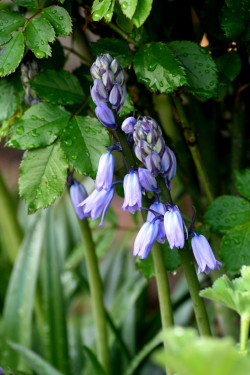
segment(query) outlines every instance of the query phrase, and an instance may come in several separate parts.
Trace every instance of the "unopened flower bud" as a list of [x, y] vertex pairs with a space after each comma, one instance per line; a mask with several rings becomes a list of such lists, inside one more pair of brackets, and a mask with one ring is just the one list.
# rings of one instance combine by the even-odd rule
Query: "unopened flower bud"
[[112, 86], [113, 88], [114, 80], [114, 75], [111, 70], [107, 70], [102, 76], [102, 81], [107, 90], [111, 90]]
[[160, 173], [161, 169], [161, 159], [160, 157], [157, 153], [153, 151], [145, 158], [145, 162], [147, 169], [151, 172], [153, 176], [156, 176]]
[[70, 188], [70, 193], [71, 201], [73, 205], [75, 211], [77, 215], [80, 220], [87, 218], [88, 216], [85, 215], [81, 207], [79, 207], [79, 205], [82, 201], [86, 199], [88, 195], [84, 186], [77, 181], [78, 180], [73, 179], [73, 183]]
[[98, 119], [104, 126], [115, 130], [117, 127], [114, 115], [112, 111], [108, 106], [103, 103], [99, 103], [95, 109], [95, 112]]
[[136, 119], [133, 117], [129, 117], [125, 119], [122, 124], [121, 129], [127, 134], [132, 133], [134, 129], [134, 126], [136, 122]]

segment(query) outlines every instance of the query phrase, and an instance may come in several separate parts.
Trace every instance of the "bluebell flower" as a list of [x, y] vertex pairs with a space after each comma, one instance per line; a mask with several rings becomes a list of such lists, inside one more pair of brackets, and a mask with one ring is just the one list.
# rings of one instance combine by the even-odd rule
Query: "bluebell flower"
[[94, 190], [91, 195], [84, 200], [84, 201], [79, 204], [79, 207], [82, 207], [82, 209], [86, 217], [90, 217], [94, 220], [98, 218], [101, 214], [102, 215], [100, 224], [98, 225], [103, 225], [104, 221], [105, 215], [113, 198], [114, 194], [114, 188], [112, 187], [109, 191], [103, 190], [97, 191], [99, 190]]
[[191, 244], [194, 256], [198, 265], [198, 273], [203, 272], [207, 274], [209, 274], [211, 269], [212, 270], [217, 270], [221, 268], [219, 267], [223, 264], [215, 259], [215, 258], [212, 250], [209, 243], [206, 238], [202, 235], [198, 235], [194, 232], [194, 236], [191, 240]]
[[147, 191], [159, 192], [159, 191], [155, 177], [153, 177], [150, 171], [144, 168], [138, 168], [138, 172], [139, 178], [142, 188], [146, 190]]
[[164, 225], [168, 242], [171, 249], [176, 248], [183, 248], [184, 246], [185, 241], [184, 230], [184, 223], [181, 214], [177, 205], [173, 205], [175, 206], [168, 206], [168, 211], [165, 213], [164, 218]]
[[122, 124], [121, 129], [127, 134], [132, 133], [134, 129], [134, 126], [137, 121], [134, 117], [129, 117], [125, 119]]
[[157, 153], [153, 151], [145, 158], [145, 162], [147, 169], [154, 175], [152, 176], [157, 176], [161, 170], [161, 158], [158, 153]]
[[[166, 240], [166, 234], [163, 219], [162, 220], [158, 220], [156, 221], [156, 225], [158, 225], [158, 232], [157, 241], [160, 243], [164, 243]], [[159, 214], [159, 216], [162, 215], [164, 216], [167, 210], [166, 211], [166, 207], [163, 203], [159, 202], [154, 202], [156, 203], [151, 204], [149, 208]], [[152, 213], [154, 212], [149, 211], [147, 217], [147, 221], [151, 222], [153, 219], [157, 217], [157, 214]]]
[[115, 163], [114, 156], [110, 153], [112, 152], [109, 152], [102, 154], [99, 161], [97, 174], [96, 177], [96, 190], [100, 191], [101, 190], [103, 189], [107, 191], [111, 189], [113, 179], [114, 167], [114, 161]]
[[98, 119], [104, 126], [114, 130], [117, 128], [114, 115], [111, 109], [105, 104], [100, 102], [95, 109], [95, 112]]
[[148, 221], [144, 223], [139, 231], [135, 240], [133, 254], [134, 256], [138, 256], [142, 259], [148, 258], [147, 257], [155, 242], [157, 238], [158, 232], [158, 225], [157, 225], [155, 220], [151, 221], [153, 222], [148, 222]]
[[70, 187], [70, 193], [71, 201], [73, 205], [75, 211], [77, 215], [80, 220], [84, 219], [87, 217], [84, 213], [81, 207], [79, 207], [79, 205], [82, 201], [86, 199], [88, 195], [86, 190], [84, 186], [80, 184], [77, 180], [73, 179], [72, 181], [73, 183]]
[[136, 210], [141, 210], [142, 202], [142, 196], [141, 185], [139, 179], [138, 172], [132, 170], [131, 172], [124, 177], [123, 188], [124, 186], [124, 202], [122, 208], [124, 210], [128, 210], [133, 214], [134, 214]]
[[170, 157], [171, 161], [170, 163], [170, 167], [165, 174], [164, 172], [163, 175], [165, 177], [166, 185], [169, 191], [170, 189], [171, 191], [171, 186], [172, 180], [175, 176], [176, 172], [177, 164], [175, 155], [173, 151], [169, 148], [168, 149], [168, 153]]

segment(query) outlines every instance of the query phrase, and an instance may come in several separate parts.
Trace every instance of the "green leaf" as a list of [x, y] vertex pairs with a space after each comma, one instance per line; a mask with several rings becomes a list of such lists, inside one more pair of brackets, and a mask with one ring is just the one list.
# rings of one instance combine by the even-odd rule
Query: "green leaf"
[[44, 218], [37, 214], [33, 223], [29, 228], [22, 244], [13, 268], [6, 296], [3, 317], [4, 336], [3, 344], [6, 345], [6, 350], [3, 350], [2, 360], [12, 367], [17, 367], [20, 359], [20, 356], [12, 350], [7, 348], [7, 340], [12, 340], [27, 346], [31, 346], [32, 330], [32, 315], [34, 300], [34, 296], [37, 278], [39, 270], [38, 270], [41, 251], [44, 234]]
[[19, 95], [18, 91], [12, 81], [5, 79], [1, 79], [0, 82], [0, 121], [4, 121], [9, 119], [14, 115], [18, 108], [19, 100]]
[[[170, 249], [170, 248], [167, 242], [166, 243], [162, 245], [158, 244], [163, 252], [164, 263], [166, 270], [172, 272], [176, 270], [180, 265], [180, 260], [178, 251]], [[145, 259], [141, 259], [138, 257], [136, 257], [136, 266], [139, 271], [148, 279], [155, 276], [155, 272], [152, 255], [151, 252], [148, 257]]]
[[98, 375], [106, 375], [106, 374], [104, 370], [101, 365], [96, 356], [92, 350], [86, 346], [83, 346], [84, 351], [87, 357], [89, 362], [90, 362], [93, 373], [93, 374]]
[[157, 90], [163, 93], [170, 93], [175, 91], [179, 87], [187, 84], [187, 81], [185, 71], [183, 67], [175, 57], [171, 50], [168, 48], [166, 44], [159, 42], [154, 42], [144, 45], [136, 54], [134, 60], [134, 67], [138, 80], [144, 83], [152, 90]]
[[129, 94], [127, 93], [125, 101], [123, 106], [119, 114], [120, 117], [123, 117], [129, 114], [135, 110], [132, 100]]
[[105, 146], [109, 145], [110, 142], [107, 130], [101, 125], [97, 119], [89, 116], [84, 117], [76, 116], [65, 129], [61, 138], [62, 148], [66, 156], [75, 169], [81, 173], [86, 174], [94, 178], [96, 174], [100, 155], [106, 151]]
[[124, 15], [130, 19], [132, 18], [135, 12], [137, 5], [138, 0], [133, 0], [127, 1], [123, 0], [119, 0], [120, 5], [123, 13], [124, 13]]
[[58, 141], [45, 148], [38, 149], [29, 151], [24, 157], [20, 167], [19, 189], [21, 197], [25, 200], [28, 205], [28, 212], [32, 213], [41, 208], [46, 208], [61, 194], [65, 185], [68, 165], [63, 152]]
[[111, 3], [107, 12], [105, 13], [104, 18], [106, 22], [110, 22], [112, 18], [114, 10], [115, 4], [115, 0], [111, 0]]
[[38, 103], [27, 110], [19, 121], [16, 121], [12, 129], [12, 135], [10, 140], [7, 144], [7, 146], [22, 149], [28, 149], [46, 146], [51, 144], [60, 135], [70, 119], [70, 115], [68, 112], [61, 108], [49, 103]]
[[191, 93], [207, 98], [209, 98], [215, 95], [217, 86], [217, 70], [216, 65], [211, 57], [205, 49], [200, 46], [196, 43], [191, 42], [187, 41], [175, 41], [167, 44], [168, 48], [172, 51], [176, 59], [184, 66], [186, 74], [188, 84], [186, 88]]
[[33, 18], [28, 24], [26, 28], [24, 33], [28, 47], [31, 49], [37, 58], [41, 58], [51, 56], [51, 48], [48, 42], [53, 42], [55, 39], [55, 34], [54, 30], [52, 26], [47, 19], [43, 18]]
[[44, 17], [51, 23], [55, 30], [57, 36], [58, 35], [65, 36], [70, 34], [72, 31], [72, 23], [71, 18], [67, 10], [60, 6], [54, 5], [43, 9], [41, 15]]
[[244, 169], [246, 170], [236, 171], [235, 172], [235, 180], [236, 180], [235, 184], [236, 188], [241, 195], [248, 199], [250, 199], [250, 169]]
[[132, 56], [131, 52], [128, 47], [127, 43], [121, 40], [112, 38], [108, 39], [109, 38], [103, 38], [105, 39], [101, 39], [94, 43], [90, 43], [90, 49], [93, 56], [96, 57], [101, 54], [108, 53], [113, 57], [117, 59], [122, 68], [125, 68], [131, 64], [132, 60]]
[[84, 99], [84, 94], [82, 89], [78, 80], [74, 75], [67, 71], [62, 71], [48, 70], [36, 76], [31, 83], [32, 86], [35, 90], [40, 98], [47, 100], [53, 103], [64, 105], [68, 105], [76, 103]]
[[247, 375], [249, 371], [250, 361], [249, 357], [241, 355], [236, 349], [233, 340], [225, 338], [198, 337], [197, 332], [190, 328], [186, 329], [178, 327], [169, 329], [164, 333], [164, 341], [166, 348], [165, 350], [161, 349], [158, 353], [154, 355], [154, 358], [157, 363], [168, 368], [174, 373], [178, 373], [178, 375], [226, 375]]
[[235, 310], [239, 315], [246, 314], [250, 314], [250, 267], [244, 266], [241, 269], [241, 274], [242, 276], [231, 281], [226, 275], [224, 275], [215, 281], [212, 287], [204, 289], [200, 293], [201, 296], [212, 300], [221, 303], [231, 309]]
[[0, 49], [0, 77], [6, 76], [15, 71], [19, 64], [23, 56], [24, 52], [24, 37], [22, 32], [20, 31], [16, 31], [18, 32], [13, 32], [11, 40], [4, 44]]
[[4, 43], [10, 40], [11, 38], [11, 32], [15, 31], [15, 30], [24, 25], [25, 21], [25, 18], [20, 14], [16, 12], [5, 11], [1, 11], [0, 14], [0, 44]]
[[221, 20], [221, 26], [225, 33], [227, 37], [234, 40], [238, 37], [245, 31], [246, 25], [249, 21], [249, 0], [231, 1], [227, 0], [226, 5], [222, 11]]
[[102, 19], [108, 12], [110, 8], [111, 4], [112, 6], [111, 0], [94, 0], [92, 7], [92, 17], [94, 21], [98, 21]]
[[213, 201], [211, 205], [208, 208], [205, 214], [204, 219], [211, 227], [212, 231], [219, 233], [224, 233], [228, 230], [239, 224], [242, 224], [249, 220], [250, 214], [250, 203], [242, 198], [233, 196], [225, 195], [226, 196], [221, 196]]
[[139, 28], [145, 22], [151, 11], [153, 0], [138, 0], [136, 10], [133, 16], [132, 21], [137, 28]]
[[230, 275], [235, 275], [239, 273], [242, 266], [245, 265], [250, 265], [250, 254], [249, 250], [250, 246], [250, 221], [245, 224], [236, 226], [227, 232], [223, 238], [220, 249], [220, 257], [223, 264]]
[[47, 362], [39, 356], [32, 351], [21, 345], [19, 345], [13, 342], [10, 343], [10, 344], [12, 348], [16, 350], [18, 354], [22, 356], [29, 366], [39, 375], [63, 375], [63, 374], [53, 367]]
[[239, 73], [241, 69], [241, 60], [237, 52], [233, 51], [228, 52], [225, 54], [216, 58], [215, 60], [217, 67], [218, 71], [220, 74], [220, 82], [226, 83], [231, 82], [236, 78]]
[[43, 257], [41, 277], [41, 308], [44, 316], [44, 320], [45, 342], [47, 357], [50, 363], [65, 374], [70, 374], [69, 364], [67, 331], [66, 320], [65, 302], [63, 294], [62, 282], [61, 280], [62, 268], [59, 251], [60, 251], [58, 234], [55, 221], [55, 217], [53, 207], [50, 207], [47, 211], [44, 241]]
[[20, 6], [24, 7], [33, 8], [38, 8], [39, 4], [39, 0], [13, 0], [13, 2]]

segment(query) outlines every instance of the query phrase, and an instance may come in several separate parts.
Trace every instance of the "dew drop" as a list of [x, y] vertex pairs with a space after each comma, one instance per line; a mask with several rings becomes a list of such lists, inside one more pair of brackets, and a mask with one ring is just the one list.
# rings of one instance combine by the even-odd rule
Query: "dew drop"
[[35, 49], [34, 48], [34, 53], [37, 58], [40, 59], [45, 57], [46, 56], [45, 52]]
[[94, 21], [96, 21], [100, 20], [101, 16], [98, 12], [94, 12], [92, 17]]
[[16, 134], [20, 135], [23, 134], [24, 130], [24, 127], [23, 126], [19, 126], [16, 130]]
[[125, 10], [127, 9], [128, 5], [128, 4], [125, 0], [121, 5], [122, 9]]
[[77, 156], [75, 155], [73, 155], [70, 157], [74, 160], [78, 159], [77, 158]]
[[148, 67], [148, 71], [154, 71], [156, 68], [158, 64], [156, 63], [152, 63], [154, 64], [150, 64]]
[[72, 144], [72, 140], [70, 139], [66, 140], [65, 139], [64, 144], [67, 146], [71, 146]]

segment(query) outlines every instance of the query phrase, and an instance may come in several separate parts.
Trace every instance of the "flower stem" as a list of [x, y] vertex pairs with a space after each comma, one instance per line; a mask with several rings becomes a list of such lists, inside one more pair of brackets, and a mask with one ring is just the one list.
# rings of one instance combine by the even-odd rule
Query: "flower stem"
[[97, 333], [97, 348], [98, 358], [100, 362], [107, 374], [111, 373], [110, 372], [110, 357], [108, 345], [107, 325], [106, 320], [106, 316], [103, 299], [103, 288], [101, 279], [98, 267], [98, 262], [95, 250], [95, 245], [93, 240], [91, 231], [89, 225], [88, 220], [79, 220], [79, 224], [80, 226], [82, 239], [84, 246], [86, 263], [89, 281], [91, 298], [92, 305], [95, 324], [96, 329]]
[[181, 125], [185, 139], [191, 153], [197, 172], [198, 177], [202, 188], [207, 198], [207, 200], [210, 204], [213, 200], [214, 196], [206, 171], [202, 162], [200, 153], [197, 144], [197, 140], [195, 134], [193, 130], [188, 122], [185, 112], [181, 103], [178, 97], [172, 95], [172, 98], [178, 113]]
[[247, 313], [241, 315], [241, 320], [240, 337], [240, 348], [242, 352], [247, 352], [247, 345], [248, 341], [249, 329], [250, 315]]
[[115, 25], [111, 23], [105, 23], [106, 27], [107, 26], [118, 34], [126, 41], [129, 43], [134, 44], [132, 45], [138, 46], [138, 43], [127, 35], [125, 32]]
[[191, 297], [196, 318], [197, 324], [199, 331], [202, 336], [210, 336], [211, 332], [207, 313], [203, 299], [199, 296], [200, 288], [199, 282], [196, 273], [193, 263], [189, 254], [188, 248], [187, 247], [179, 251], [179, 253], [181, 260], [184, 272], [188, 285]]

